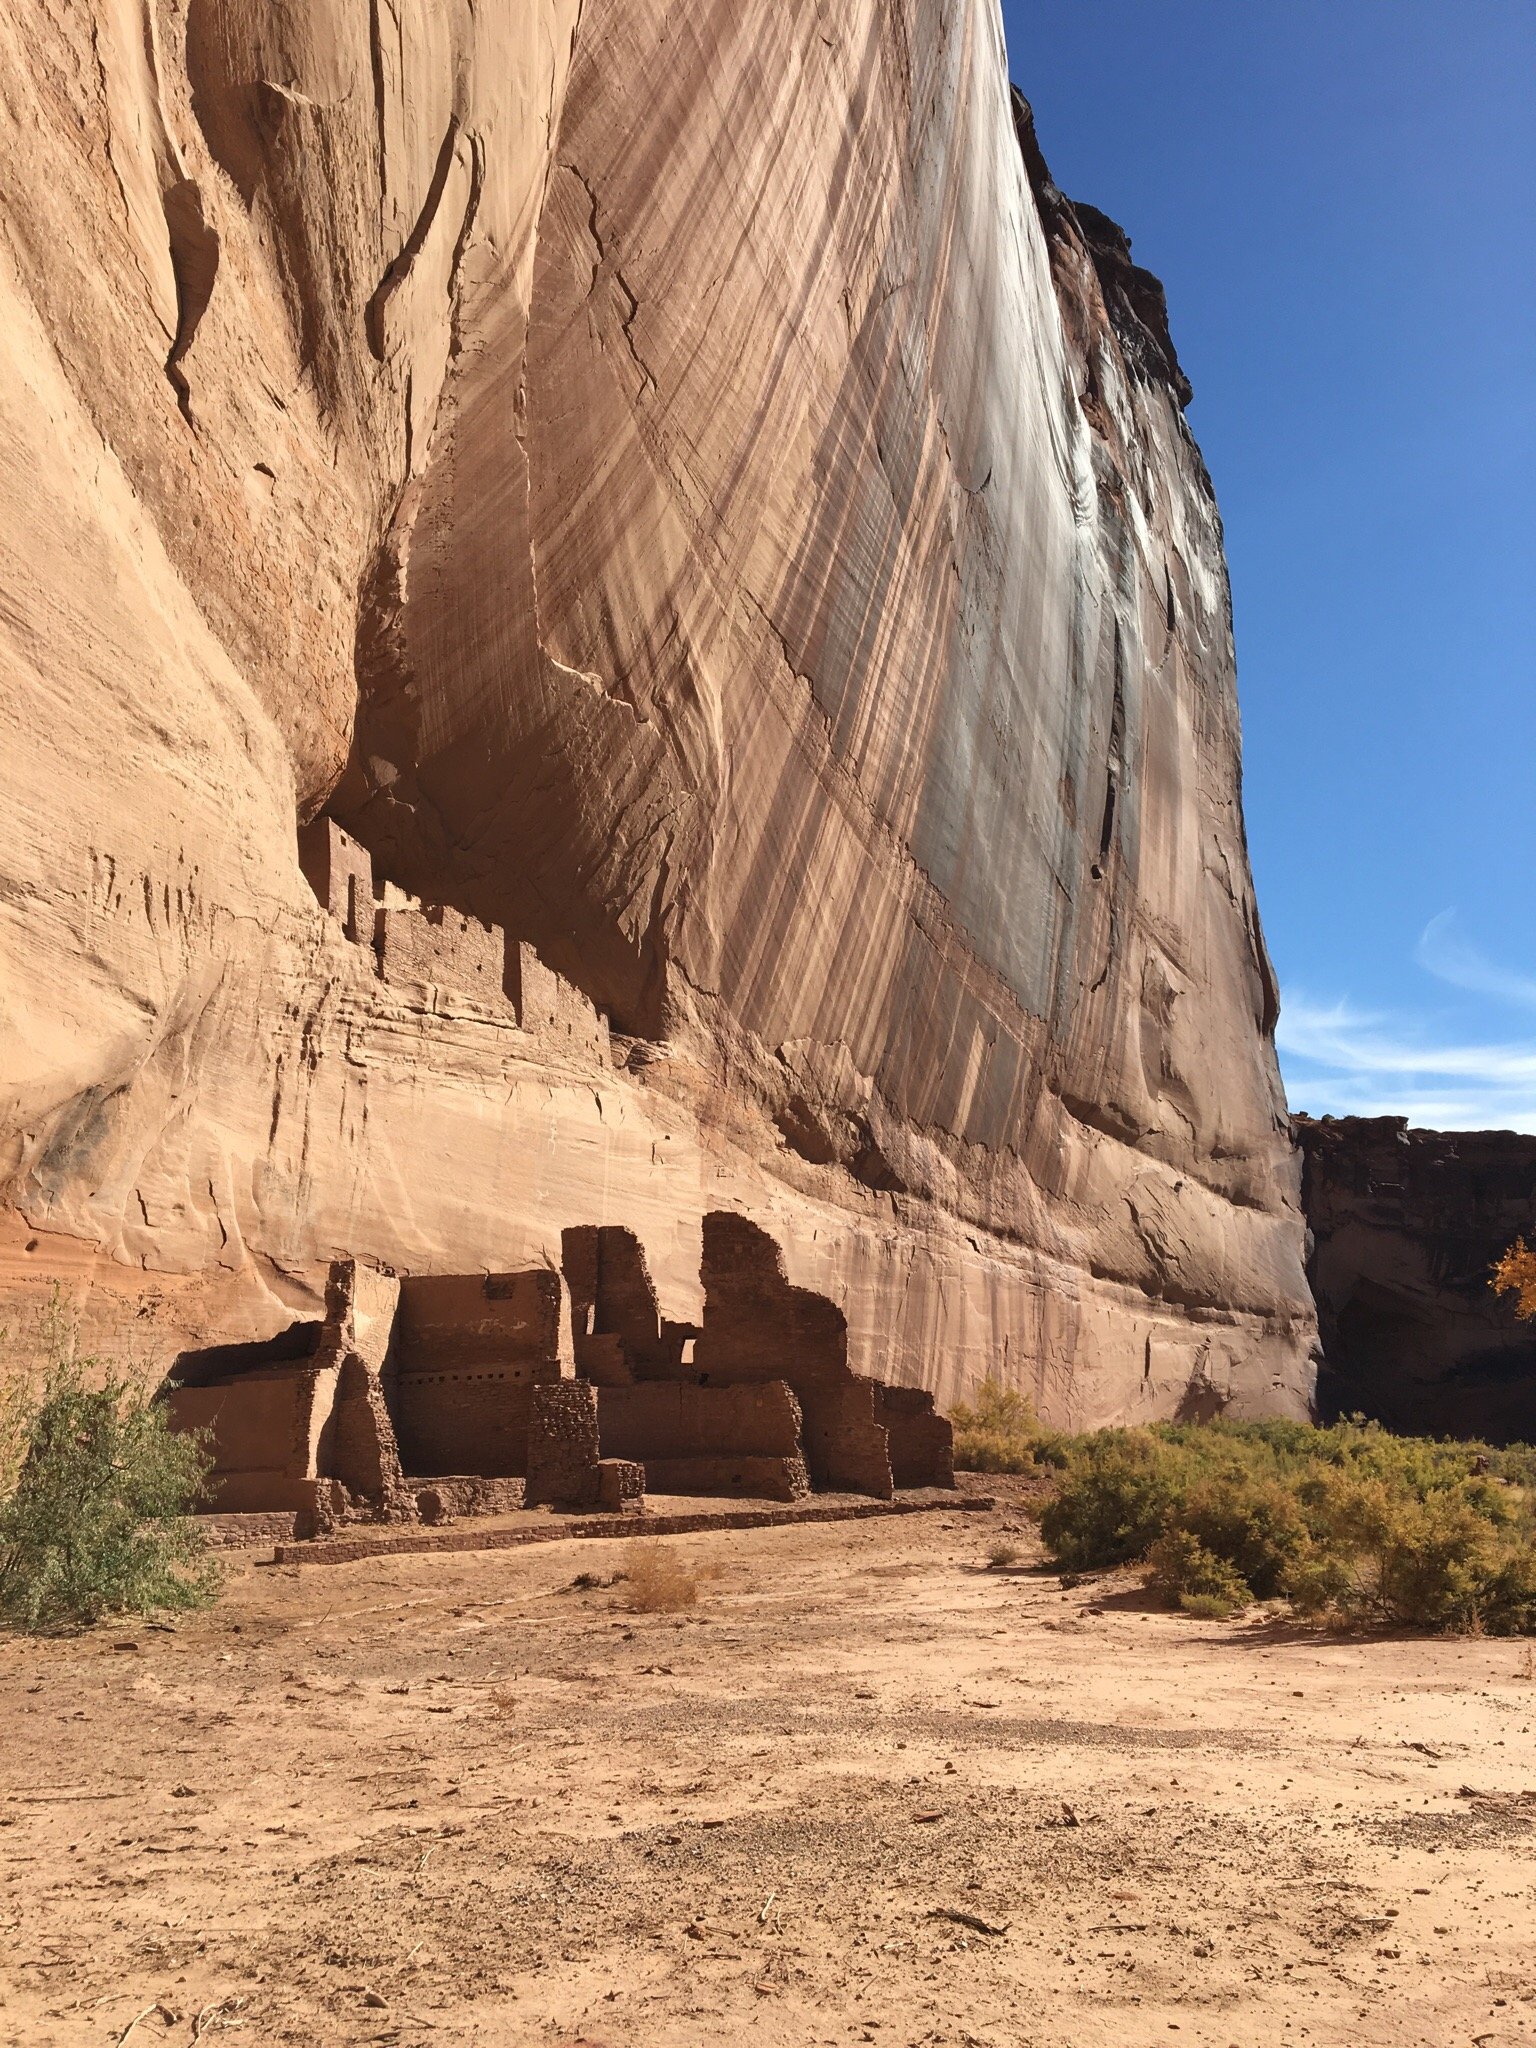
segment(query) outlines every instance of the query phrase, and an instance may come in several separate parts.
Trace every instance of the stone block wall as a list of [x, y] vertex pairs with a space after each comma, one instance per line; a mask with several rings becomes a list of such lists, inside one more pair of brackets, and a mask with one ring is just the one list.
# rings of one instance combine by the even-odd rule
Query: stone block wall
[[632, 1460], [643, 1465], [647, 1492], [795, 1499], [810, 1489], [801, 1447], [801, 1409], [792, 1391], [782, 1380], [713, 1387], [685, 1380], [653, 1381], [599, 1388], [597, 1397], [602, 1456]]
[[332, 818], [322, 815], [299, 832], [299, 865], [322, 907], [342, 924], [346, 937], [355, 943], [372, 944], [374, 936], [374, 887], [371, 855], [367, 849], [349, 835]]
[[875, 1419], [887, 1430], [889, 1458], [893, 1482], [897, 1488], [948, 1487], [954, 1486], [953, 1430], [948, 1420], [936, 1413], [933, 1395], [928, 1390], [875, 1383]]
[[214, 1463], [205, 1506], [212, 1511], [307, 1509], [313, 1506], [314, 1490], [309, 1448], [316, 1408], [331, 1392], [311, 1366], [297, 1363], [256, 1369], [231, 1381], [171, 1390], [164, 1398], [175, 1429], [206, 1431]]
[[694, 1349], [695, 1363], [707, 1383], [783, 1379], [793, 1388], [804, 1414], [804, 1457], [814, 1486], [889, 1495], [893, 1490], [888, 1431], [875, 1412], [875, 1382], [858, 1378], [847, 1367], [847, 1320], [827, 1297], [788, 1283], [780, 1248], [769, 1234], [740, 1214], [716, 1211], [704, 1217], [702, 1273], [706, 1292], [703, 1327]]
[[339, 1261], [330, 1270], [325, 1321], [296, 1326], [264, 1344], [219, 1347], [181, 1357], [162, 1393], [175, 1428], [208, 1430], [214, 1460], [207, 1506], [218, 1512], [291, 1510], [303, 1513], [314, 1527], [361, 1509], [381, 1516], [406, 1513], [399, 1457], [378, 1370], [388, 1344], [398, 1281], [349, 1261]]
[[423, 902], [384, 877], [375, 879], [371, 853], [323, 813], [299, 831], [299, 864], [320, 905], [341, 923], [347, 938], [372, 950], [377, 971], [385, 982], [429, 985], [473, 996], [496, 1008], [507, 1008], [519, 1027], [558, 1051], [573, 1052], [607, 1066], [611, 1055], [607, 1020], [581, 991], [545, 964], [531, 944], [508, 940], [504, 930], [447, 906]]
[[532, 1393], [526, 1493], [527, 1504], [572, 1507], [597, 1505], [600, 1450], [597, 1389], [582, 1380], [540, 1386]]
[[677, 1377], [682, 1370], [684, 1346], [694, 1334], [690, 1326], [663, 1320], [642, 1245], [633, 1231], [617, 1226], [580, 1226], [562, 1232], [562, 1268], [571, 1296], [578, 1371], [604, 1384]]
[[381, 973], [386, 981], [432, 984], [472, 995], [495, 1007], [505, 1003], [505, 943], [502, 931], [445, 907], [412, 905], [407, 907], [380, 906], [375, 915], [375, 942]]
[[527, 1472], [531, 1399], [535, 1387], [559, 1381], [569, 1368], [569, 1323], [560, 1276], [546, 1268], [512, 1274], [416, 1277], [403, 1283], [386, 1385], [405, 1470], [413, 1477], [477, 1474], [488, 1477], [520, 1477]]
[[896, 1487], [953, 1484], [950, 1428], [924, 1391], [885, 1386], [848, 1370], [843, 1314], [828, 1298], [788, 1283], [776, 1242], [744, 1217], [717, 1211], [706, 1220], [703, 1246], [704, 1320], [700, 1331], [662, 1319], [640, 1241], [623, 1227], [578, 1227], [564, 1232], [565, 1277], [547, 1268], [496, 1274], [394, 1276], [345, 1261], [332, 1268], [325, 1321], [294, 1326], [266, 1344], [225, 1347], [183, 1357], [170, 1398], [178, 1423], [214, 1431], [218, 1506], [223, 1511], [309, 1510], [314, 1522], [360, 1512], [387, 1518], [500, 1509], [524, 1479], [529, 1504], [634, 1507], [645, 1485], [655, 1492], [794, 1500], [814, 1485], [889, 1497]]
[[542, 961], [533, 947], [525, 942], [509, 942], [506, 949], [506, 992], [514, 1006], [521, 1028], [559, 1046], [590, 1054], [606, 1063], [609, 1056], [608, 1024], [588, 998]]
[[799, 1404], [789, 1386], [782, 1381], [714, 1387], [681, 1381], [658, 1381], [599, 1389], [598, 1401], [602, 1454], [648, 1461], [660, 1458], [742, 1454], [793, 1457], [800, 1451], [801, 1414]]

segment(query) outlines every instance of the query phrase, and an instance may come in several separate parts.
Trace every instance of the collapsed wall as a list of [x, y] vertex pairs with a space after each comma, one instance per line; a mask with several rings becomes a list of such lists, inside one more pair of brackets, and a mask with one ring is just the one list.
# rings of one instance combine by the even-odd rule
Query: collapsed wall
[[1511, 1301], [1493, 1294], [1490, 1269], [1516, 1239], [1536, 1236], [1536, 1137], [1505, 1131], [1446, 1133], [1409, 1128], [1406, 1118], [1297, 1118], [1294, 1123], [1305, 1163], [1303, 1185], [1310, 1240], [1309, 1269], [1318, 1304], [1324, 1368], [1319, 1378], [1319, 1407], [1327, 1418], [1358, 1411], [1399, 1430], [1498, 1440], [1536, 1441], [1536, 1329], [1517, 1320]]
[[729, 1209], [772, 1233], [785, 1281], [833, 1304], [857, 1375], [953, 1397], [996, 1372], [1064, 1424], [1213, 1408], [1301, 1412], [1310, 1394], [1312, 1333], [1293, 1160], [1271, 1042], [1275, 1003], [1243, 843], [1232, 644], [1220, 525], [1157, 288], [1113, 225], [1058, 193], [1008, 83], [996, 0], [789, 0], [772, 8], [618, 0], [388, 10], [230, 0], [77, 10], [24, 0], [0, 21], [7, 203], [0, 224], [0, 443], [10, 484], [0, 515], [0, 1320], [16, 1331], [57, 1280], [96, 1344], [167, 1364], [190, 1346], [266, 1340], [319, 1312], [331, 1259], [361, 1257], [413, 1277], [556, 1267], [564, 1228], [626, 1226], [644, 1246], [667, 1326], [703, 1328], [697, 1244], [704, 1216]]
[[647, 1493], [795, 1501], [815, 1487], [891, 1498], [898, 1488], [954, 1487], [952, 1431], [926, 1390], [880, 1385], [848, 1368], [845, 1321], [833, 1303], [787, 1283], [778, 1246], [746, 1218], [716, 1213], [704, 1221], [702, 1328], [688, 1333], [663, 1323], [639, 1240], [617, 1225], [566, 1231], [563, 1270], [399, 1278], [348, 1259], [332, 1265], [323, 1321], [297, 1323], [268, 1342], [204, 1347], [180, 1355], [161, 1393], [174, 1428], [199, 1431], [211, 1459], [203, 1506], [222, 1515], [288, 1515], [301, 1535], [351, 1520], [429, 1520], [531, 1507], [639, 1511]]

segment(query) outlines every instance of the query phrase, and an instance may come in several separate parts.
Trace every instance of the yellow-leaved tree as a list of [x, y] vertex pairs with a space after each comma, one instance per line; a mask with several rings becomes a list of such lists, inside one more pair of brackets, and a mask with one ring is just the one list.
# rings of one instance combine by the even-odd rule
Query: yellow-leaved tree
[[1527, 1320], [1536, 1320], [1536, 1251], [1528, 1248], [1523, 1238], [1517, 1239], [1492, 1269], [1492, 1285], [1496, 1294], [1513, 1293], [1516, 1297], [1515, 1307], [1518, 1317]]

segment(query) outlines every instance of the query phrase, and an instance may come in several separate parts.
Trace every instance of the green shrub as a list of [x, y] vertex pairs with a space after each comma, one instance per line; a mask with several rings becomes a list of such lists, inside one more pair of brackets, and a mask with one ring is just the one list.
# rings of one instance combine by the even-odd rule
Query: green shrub
[[1232, 1613], [1254, 1600], [1288, 1596], [1299, 1613], [1319, 1620], [1510, 1633], [1536, 1631], [1536, 1457], [1525, 1445], [1498, 1452], [1483, 1444], [1398, 1436], [1355, 1416], [1323, 1429], [1295, 1422], [1162, 1424], [1061, 1439], [1065, 1465], [1060, 1488], [1035, 1510], [1047, 1550], [1068, 1569], [1145, 1562], [1149, 1582], [1192, 1613]]
[[1147, 1554], [1148, 1583], [1172, 1598], [1187, 1612], [1209, 1618], [1225, 1618], [1252, 1604], [1253, 1592], [1239, 1571], [1227, 1559], [1209, 1550], [1190, 1529], [1173, 1527], [1158, 1539]]
[[1061, 1484], [1039, 1512], [1042, 1538], [1053, 1555], [1070, 1569], [1112, 1566], [1140, 1559], [1170, 1524], [1180, 1493], [1178, 1461], [1146, 1430], [1115, 1429], [1076, 1439]]
[[974, 1404], [956, 1404], [950, 1417], [954, 1433], [954, 1459], [957, 1469], [995, 1473], [1028, 1473], [1043, 1465], [1059, 1467], [1066, 1462], [1067, 1438], [1040, 1425], [1028, 1396], [988, 1378], [979, 1389]]
[[1194, 1535], [1205, 1551], [1223, 1561], [1246, 1589], [1248, 1598], [1269, 1599], [1281, 1593], [1290, 1569], [1307, 1548], [1310, 1535], [1297, 1495], [1280, 1480], [1235, 1470], [1190, 1483], [1178, 1510], [1178, 1526]]
[[6, 1492], [0, 1500], [0, 1623], [34, 1632], [89, 1624], [109, 1615], [197, 1607], [215, 1597], [220, 1575], [196, 1527], [185, 1518], [202, 1489], [210, 1461], [199, 1437], [171, 1432], [165, 1411], [128, 1379], [110, 1374], [100, 1385], [86, 1384], [96, 1362], [56, 1356], [36, 1397], [8, 1389], [9, 1472], [0, 1471]]
[[1508, 1633], [1527, 1632], [1536, 1620], [1536, 1558], [1529, 1531], [1507, 1500], [1480, 1478], [1415, 1494], [1407, 1485], [1377, 1476], [1334, 1474], [1310, 1493], [1311, 1548], [1291, 1569], [1286, 1588], [1298, 1610], [1321, 1618], [1349, 1621], [1380, 1619], [1404, 1625]]

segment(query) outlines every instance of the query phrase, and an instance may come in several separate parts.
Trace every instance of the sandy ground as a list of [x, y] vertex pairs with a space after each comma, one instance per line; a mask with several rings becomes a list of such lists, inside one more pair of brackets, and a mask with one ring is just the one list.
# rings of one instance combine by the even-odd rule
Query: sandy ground
[[[1536, 1795], [1536, 1675], [1524, 1644], [1319, 1638], [1271, 1617], [1219, 1625], [1153, 1611], [1124, 1577], [1067, 1587], [1037, 1564], [1015, 1507], [995, 1512], [673, 1538], [676, 1553], [714, 1573], [688, 1615], [627, 1613], [624, 1586], [572, 1586], [622, 1567], [620, 1546], [596, 1543], [298, 1569], [237, 1562], [219, 1609], [165, 1631], [135, 1624], [69, 1642], [0, 1642], [0, 2039], [9, 2044], [192, 2043], [603, 2044], [603, 2048], [873, 2042], [887, 2048], [1118, 2044], [1505, 2044], [1536, 2039]], [[1011, 1527], [1027, 1550], [1019, 1568], [987, 1569], [987, 1546]]]

